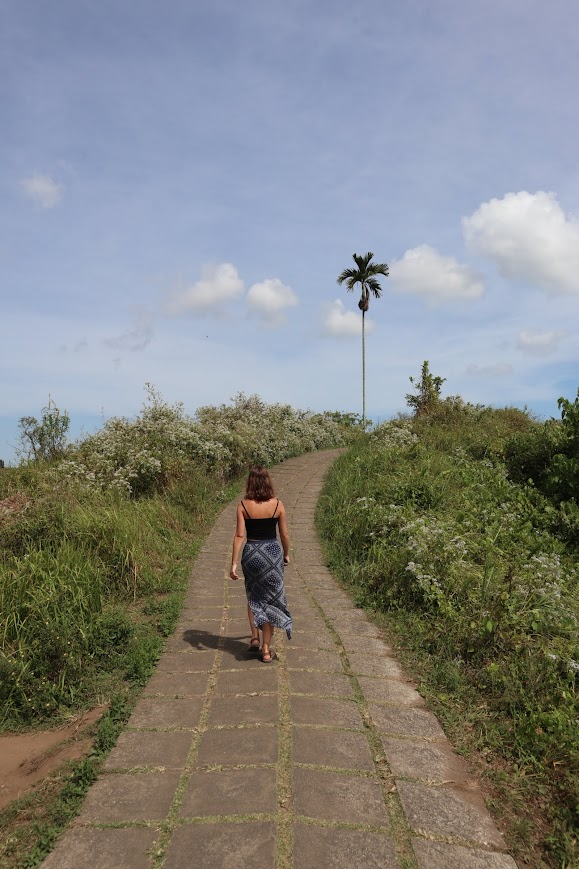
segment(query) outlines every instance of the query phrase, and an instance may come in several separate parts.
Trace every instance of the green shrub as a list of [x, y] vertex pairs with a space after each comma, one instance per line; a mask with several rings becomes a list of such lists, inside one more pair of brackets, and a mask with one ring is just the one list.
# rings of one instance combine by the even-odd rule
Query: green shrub
[[549, 793], [559, 845], [572, 863], [577, 845], [572, 832], [577, 822], [579, 768], [577, 678], [579, 673], [577, 536], [579, 510], [572, 501], [558, 506], [535, 488], [512, 481], [501, 456], [512, 462], [515, 452], [511, 445], [544, 431], [533, 419], [522, 420], [518, 412], [456, 407], [449, 415], [388, 423], [356, 442], [332, 467], [319, 505], [318, 523], [327, 547], [330, 566], [353, 587], [357, 603], [413, 621], [414, 642], [436, 659], [437, 695], [449, 697], [459, 682], [468, 684], [476, 704], [484, 704], [494, 747], [539, 780]]

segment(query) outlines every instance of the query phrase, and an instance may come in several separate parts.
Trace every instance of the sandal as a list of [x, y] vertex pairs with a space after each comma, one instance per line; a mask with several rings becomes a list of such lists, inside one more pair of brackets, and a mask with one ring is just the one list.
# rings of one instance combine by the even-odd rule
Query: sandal
[[274, 652], [268, 651], [270, 652], [264, 653], [266, 652], [262, 652], [262, 662], [265, 663], [271, 663], [275, 656]]
[[260, 642], [259, 637], [252, 637], [250, 641], [249, 648], [250, 651], [259, 651], [260, 646]]

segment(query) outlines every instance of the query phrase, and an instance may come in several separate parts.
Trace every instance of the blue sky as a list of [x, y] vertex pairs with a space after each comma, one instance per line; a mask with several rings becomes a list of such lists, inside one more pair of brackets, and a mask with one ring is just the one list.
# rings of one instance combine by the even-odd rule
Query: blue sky
[[210, 2], [133, 0], [6, 0], [0, 13], [0, 458], [12, 459], [19, 417], [39, 414], [50, 397], [71, 415], [74, 434], [95, 429], [106, 416], [137, 414], [150, 381], [168, 401], [182, 401], [190, 414], [200, 405], [226, 402], [239, 391], [303, 408], [361, 412], [361, 339], [357, 298], [335, 282], [354, 254], [372, 251], [391, 268], [380, 300], [372, 301], [367, 320], [367, 404], [369, 416], [383, 419], [406, 408], [404, 397], [425, 358], [446, 381], [444, 391], [484, 404], [527, 406], [543, 416], [557, 415], [558, 396], [574, 397], [579, 385], [579, 111], [579, 7], [574, 0], [405, 0], [332, 0], [214, 0]]

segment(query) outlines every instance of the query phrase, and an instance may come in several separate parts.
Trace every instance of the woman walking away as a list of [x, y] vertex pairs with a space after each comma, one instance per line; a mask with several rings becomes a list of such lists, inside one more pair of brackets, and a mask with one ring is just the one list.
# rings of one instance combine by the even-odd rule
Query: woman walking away
[[[238, 580], [237, 565], [242, 546], [243, 552], [241, 560], [248, 603], [248, 615], [251, 628], [250, 650], [259, 651], [259, 629], [262, 631], [261, 657], [264, 663], [270, 663], [274, 656], [270, 647], [275, 626], [284, 629], [291, 639], [292, 620], [287, 605], [284, 584], [284, 565], [289, 564], [289, 540], [285, 508], [282, 502], [275, 497], [271, 480], [267, 469], [261, 465], [250, 468], [245, 497], [238, 506], [236, 530], [234, 538], [230, 576], [232, 580]], [[276, 535], [276, 527], [279, 527], [281, 547]]]

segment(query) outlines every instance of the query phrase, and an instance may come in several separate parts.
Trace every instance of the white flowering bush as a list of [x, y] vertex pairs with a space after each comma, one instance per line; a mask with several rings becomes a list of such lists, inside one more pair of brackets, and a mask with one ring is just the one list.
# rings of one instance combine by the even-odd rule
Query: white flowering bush
[[406, 420], [392, 421], [387, 422], [375, 427], [370, 433], [370, 438], [372, 442], [376, 442], [381, 444], [385, 447], [402, 447], [411, 445], [418, 442], [418, 435], [414, 432], [411, 419]]
[[148, 387], [148, 399], [137, 419], [114, 418], [107, 421], [100, 431], [83, 439], [68, 450], [67, 456], [56, 466], [59, 477], [89, 489], [112, 490], [135, 497], [151, 494], [164, 488], [169, 480], [185, 473], [188, 466], [193, 465], [210, 470], [224, 480], [232, 478], [252, 464], [273, 465], [288, 457], [312, 450], [339, 445], [345, 443], [346, 431], [331, 415], [295, 410], [288, 405], [267, 405], [257, 396], [237, 395], [231, 405], [200, 408], [193, 418], [185, 414], [182, 404], [167, 405], [152, 387]]

